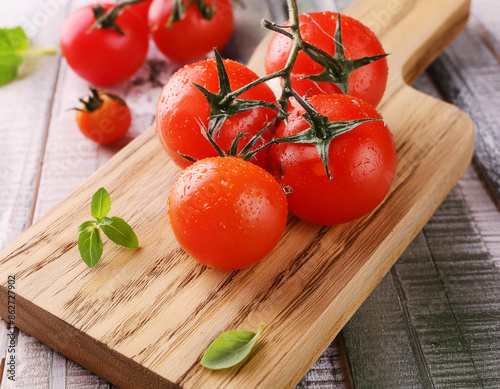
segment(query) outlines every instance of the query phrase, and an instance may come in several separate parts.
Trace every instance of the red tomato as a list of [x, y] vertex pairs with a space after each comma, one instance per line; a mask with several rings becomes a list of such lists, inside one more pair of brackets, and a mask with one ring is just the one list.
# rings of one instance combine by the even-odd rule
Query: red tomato
[[89, 97], [90, 105], [84, 104], [88, 107], [76, 111], [76, 119], [78, 127], [85, 136], [95, 142], [101, 144], [107, 144], [116, 141], [124, 136], [129, 129], [131, 122], [131, 114], [129, 108], [124, 101], [109, 93], [104, 91], [96, 91], [97, 95]]
[[129, 6], [129, 9], [137, 15], [147, 26], [148, 22], [148, 15], [150, 7], [152, 3], [152, 0], [148, 0], [150, 1], [143, 1], [139, 3]]
[[[147, 26], [140, 22], [137, 16], [131, 10], [123, 9], [116, 19], [116, 24], [121, 28], [125, 35], [120, 35], [114, 28], [95, 28], [90, 31], [96, 20], [92, 9], [98, 4], [83, 7], [70, 14], [66, 19], [61, 29], [60, 36], [60, 43], [63, 54], [71, 68], [80, 76], [91, 83], [97, 85], [108, 85], [117, 83], [125, 80], [131, 76], [142, 66], [148, 50], [149, 38]], [[101, 5], [107, 9], [111, 8], [117, 4], [106, 3]]]
[[283, 233], [287, 219], [287, 208], [286, 199], [282, 189], [270, 174], [261, 168], [238, 157], [217, 157], [201, 160], [190, 166], [181, 174], [172, 187], [169, 199], [169, 213], [173, 231], [180, 244], [188, 254], [201, 263], [214, 268], [228, 270], [240, 269], [253, 265], [268, 255], [278, 243]]
[[[329, 147], [329, 170], [333, 179], [328, 178], [324, 166], [314, 145], [284, 143], [273, 145], [269, 153], [269, 161], [270, 171], [285, 189], [290, 212], [304, 220], [321, 225], [336, 225], [354, 220], [373, 210], [385, 197], [393, 180], [396, 164], [396, 153], [392, 135], [384, 121], [364, 123], [352, 130], [333, 139]], [[310, 103], [322, 114], [328, 117], [330, 121], [347, 121], [364, 118], [383, 118], [367, 103], [351, 96], [336, 94], [338, 95], [317, 95], [310, 98]], [[310, 127], [301, 115], [305, 112], [302, 108], [292, 110], [287, 127], [283, 122], [277, 129], [276, 137], [289, 136], [300, 132]]]
[[[184, 168], [192, 163], [179, 155], [178, 152], [196, 159], [201, 159], [218, 155], [206, 137], [203, 127], [208, 128], [210, 111], [209, 105], [203, 93], [195, 87], [193, 83], [199, 84], [211, 92], [215, 93], [219, 92], [219, 86], [218, 75], [215, 60], [211, 59], [183, 67], [172, 76], [164, 87], [159, 99], [156, 118], [156, 130], [162, 144], [170, 156], [178, 166]], [[238, 133], [249, 133], [239, 141], [239, 152], [250, 139], [277, 116], [276, 112], [269, 108], [260, 107], [255, 109], [237, 114], [227, 119], [220, 131], [220, 136], [214, 139], [223, 151], [229, 151], [232, 142]], [[243, 65], [231, 60], [224, 60], [225, 65], [232, 90], [238, 89], [257, 79], [258, 75]], [[267, 102], [275, 102], [275, 96], [269, 87], [264, 83], [256, 86], [239, 96], [240, 99], [255, 100], [263, 100]], [[251, 161], [266, 169], [268, 149], [264, 148]], [[272, 129], [258, 141], [254, 148], [263, 145], [265, 140], [272, 139]]]
[[[172, 12], [173, 0], [154, 0], [149, 11], [149, 25], [152, 37], [156, 45], [163, 54], [174, 61], [184, 63], [192, 62], [203, 58], [215, 48], [219, 50], [227, 43], [231, 36], [234, 27], [233, 6], [232, 0], [209, 0], [205, 1], [209, 7], [216, 1], [216, 12], [210, 20], [204, 19], [198, 9], [196, 4], [191, 4], [187, 9], [184, 18], [169, 26], [169, 22]], [[191, 0], [184, 0], [185, 4]]]
[[[349, 95], [363, 99], [375, 107], [382, 99], [386, 86], [388, 74], [387, 60], [384, 58], [362, 67], [354, 71], [349, 78]], [[341, 15], [341, 22], [342, 40], [345, 50], [346, 59], [356, 59], [384, 54], [385, 52], [381, 44], [375, 35], [370, 29], [351, 17]], [[299, 15], [300, 29], [304, 41], [320, 48], [332, 56], [335, 54], [335, 42], [334, 38], [338, 14], [333, 12], [318, 12]], [[308, 79], [300, 80], [304, 77], [319, 74], [324, 70], [323, 66], [315, 62], [302, 51], [298, 56], [292, 72], [292, 87], [302, 96], [312, 89], [309, 95], [342, 93], [334, 83], [324, 82], [316, 82]], [[292, 46], [292, 42], [289, 38], [277, 33], [269, 45], [265, 60], [265, 64], [267, 73], [272, 73], [284, 68]]]

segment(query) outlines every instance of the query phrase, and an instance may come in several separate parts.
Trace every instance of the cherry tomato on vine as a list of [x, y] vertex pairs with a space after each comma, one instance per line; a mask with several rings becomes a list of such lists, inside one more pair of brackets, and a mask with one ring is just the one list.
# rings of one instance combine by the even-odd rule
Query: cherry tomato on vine
[[174, 0], [154, 0], [149, 11], [149, 25], [152, 37], [159, 50], [166, 56], [175, 62], [188, 63], [201, 59], [213, 50], [213, 48], [222, 49], [229, 40], [234, 29], [233, 0], [203, 0], [209, 10], [215, 2], [215, 13], [208, 19], [204, 18], [197, 5], [192, 0], [183, 0], [185, 4], [189, 2], [193, 3], [185, 11], [184, 17], [174, 23], [170, 23], [174, 4]]
[[[216, 62], [213, 58], [183, 67], [172, 76], [162, 90], [157, 107], [156, 124], [156, 130], [162, 144], [169, 155], [178, 166], [184, 168], [192, 163], [182, 157], [179, 153], [193, 158], [197, 160], [218, 155], [208, 139], [203, 129], [209, 126], [210, 107], [205, 96], [193, 83], [198, 84], [213, 93], [219, 93], [219, 82]], [[274, 119], [277, 115], [276, 111], [266, 107], [258, 107], [247, 111], [238, 113], [228, 118], [222, 126], [218, 137], [214, 134], [213, 138], [222, 150], [227, 152], [238, 133], [249, 134], [241, 138], [238, 149], [239, 152], [255, 133], [256, 134]], [[233, 91], [258, 79], [257, 75], [245, 66], [234, 61], [223, 60], [227, 72], [230, 85]], [[260, 100], [270, 103], [275, 102], [275, 95], [266, 84], [262, 83], [241, 94], [238, 98], [245, 100]], [[263, 168], [267, 168], [267, 160], [268, 148], [264, 148], [250, 160]], [[270, 128], [259, 140], [251, 150], [255, 149], [271, 139], [274, 128]]]
[[[388, 72], [387, 61], [385, 57], [354, 70], [348, 77], [348, 94], [362, 99], [376, 107], [382, 98], [386, 87]], [[383, 47], [373, 32], [359, 21], [341, 14], [341, 30], [343, 54], [348, 61], [368, 57], [381, 56], [385, 54]], [[323, 50], [332, 56], [336, 55], [336, 43], [335, 34], [337, 30], [337, 24], [338, 14], [334, 12], [317, 12], [299, 15], [300, 29], [303, 40]], [[301, 79], [308, 76], [321, 74], [325, 68], [310, 58], [306, 53], [300, 52], [292, 72], [292, 86], [302, 97], [311, 89], [309, 95], [341, 93], [341, 89], [335, 83], [305, 79]], [[292, 46], [291, 39], [277, 32], [268, 48], [265, 60], [265, 64], [267, 73], [272, 73], [284, 68]]]
[[[321, 225], [336, 225], [354, 220], [373, 210], [384, 198], [388, 192], [394, 177], [396, 165], [396, 153], [393, 137], [383, 120], [364, 123], [332, 140], [328, 150], [328, 166], [332, 179], [328, 178], [317, 149], [312, 144], [284, 143], [272, 145], [269, 154], [269, 171], [285, 189], [287, 196], [289, 211], [301, 219]], [[367, 118], [382, 119], [379, 113], [367, 103], [351, 96], [337, 94], [335, 95], [317, 95], [310, 98], [310, 103], [323, 115], [327, 116], [330, 121], [348, 121]], [[276, 132], [276, 138], [296, 134], [310, 127], [302, 116], [304, 112], [303, 108], [294, 108], [288, 119], [288, 125], [281, 123]]]
[[[129, 9], [125, 8], [121, 9], [116, 18], [108, 19], [99, 26], [94, 26], [96, 22], [96, 15], [103, 15], [117, 4], [105, 3], [85, 6], [71, 13], [64, 22], [60, 32], [60, 43], [63, 54], [71, 68], [81, 77], [95, 85], [111, 85], [125, 80], [131, 76], [142, 66], [148, 50], [149, 36], [147, 26], [140, 22], [139, 17]], [[123, 35], [118, 31], [122, 31]]]
[[84, 106], [80, 109], [76, 109], [76, 119], [78, 127], [85, 136], [95, 142], [101, 144], [107, 144], [116, 141], [124, 136], [129, 129], [131, 122], [131, 114], [129, 108], [121, 98], [109, 92], [101, 91], [91, 88], [92, 94], [86, 99], [84, 98], [80, 100]]
[[172, 187], [169, 199], [169, 213], [173, 231], [178, 241], [187, 253], [202, 264], [218, 269], [231, 270], [240, 269], [253, 265], [268, 255], [278, 243], [283, 233], [287, 219], [287, 205], [283, 190], [272, 176], [263, 169], [238, 157], [216, 157], [201, 160], [187, 168], [178, 178]]

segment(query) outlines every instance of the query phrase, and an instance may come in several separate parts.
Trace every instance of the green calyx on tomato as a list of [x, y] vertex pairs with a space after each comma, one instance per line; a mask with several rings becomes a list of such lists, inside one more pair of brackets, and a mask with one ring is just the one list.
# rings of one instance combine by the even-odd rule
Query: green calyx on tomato
[[274, 104], [261, 100], [251, 100], [239, 99], [234, 97], [228, 99], [227, 96], [232, 93], [228, 75], [219, 52], [215, 48], [214, 50], [219, 81], [219, 93], [212, 93], [202, 86], [194, 83], [192, 84], [203, 93], [209, 103], [210, 109], [210, 117], [208, 133], [211, 137], [215, 133], [218, 138], [220, 130], [226, 119], [239, 113], [247, 111], [259, 107], [263, 107], [272, 109], [285, 116], [287, 115]]
[[187, 1], [181, 0], [174, 0], [171, 17], [168, 22], [167, 29], [177, 22], [185, 18], [186, 13], [186, 9], [192, 5], [196, 5], [200, 13], [205, 20], [211, 20], [216, 12], [216, 1], [213, 1], [212, 6], [207, 5], [204, 0], [191, 0]]
[[[303, 46], [302, 50], [314, 61], [325, 68], [321, 73], [307, 76], [300, 79], [307, 79], [318, 82], [330, 82], [337, 86], [343, 94], [348, 94], [349, 88], [349, 80], [352, 73], [356, 70], [388, 56], [390, 54], [384, 54], [373, 56], [368, 56], [356, 59], [347, 59], [345, 53], [345, 49], [342, 38], [341, 15], [338, 14], [334, 39], [335, 43], [335, 54], [332, 56], [323, 50], [304, 41], [302, 42]], [[265, 27], [293, 39], [293, 35], [275, 24], [264, 21]]]
[[148, 0], [131, 0], [129, 1], [123, 2], [107, 10], [106, 8], [99, 4], [91, 8], [94, 14], [95, 22], [88, 31], [90, 32], [96, 28], [109, 29], [113, 29], [121, 35], [126, 35], [117, 23], [116, 25], [116, 19], [121, 12], [123, 8], [129, 6], [143, 2]]
[[72, 109], [83, 112], [91, 112], [95, 111], [103, 105], [104, 101], [99, 95], [102, 94], [107, 96], [125, 106], [127, 105], [125, 101], [120, 97], [116, 95], [109, 92], [99, 91], [93, 87], [89, 87], [91, 95], [85, 96], [78, 100], [83, 104], [84, 108], [72, 108]]
[[270, 143], [276, 144], [285, 142], [288, 143], [300, 143], [313, 145], [317, 150], [325, 169], [329, 179], [333, 178], [329, 169], [329, 155], [330, 143], [339, 136], [353, 130], [357, 127], [365, 123], [384, 120], [380, 119], [371, 118], [363, 119], [359, 119], [348, 121], [329, 121], [326, 116], [319, 114], [315, 114], [314, 118], [307, 112], [301, 116], [311, 126], [307, 129], [297, 134], [273, 139]]

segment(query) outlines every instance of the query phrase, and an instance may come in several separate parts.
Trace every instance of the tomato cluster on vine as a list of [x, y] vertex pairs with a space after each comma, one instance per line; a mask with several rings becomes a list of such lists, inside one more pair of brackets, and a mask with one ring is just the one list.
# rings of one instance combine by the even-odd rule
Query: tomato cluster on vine
[[[354, 19], [332, 12], [298, 14], [296, 1], [288, 0], [290, 20], [282, 26], [263, 20], [263, 25], [277, 33], [268, 47], [265, 63], [268, 74], [260, 78], [244, 65], [224, 59], [215, 50], [215, 58], [185, 66], [172, 76], [163, 89], [158, 103], [156, 128], [160, 141], [174, 162], [184, 170], [172, 187], [169, 199], [169, 213], [173, 232], [186, 252], [201, 263], [216, 268], [233, 270], [253, 265], [268, 255], [278, 243], [284, 231], [288, 212], [305, 221], [330, 226], [350, 222], [374, 210], [388, 193], [395, 174], [396, 152], [392, 135], [382, 117], [374, 108], [382, 99], [388, 75], [386, 55], [379, 41], [369, 29]], [[276, 97], [265, 82], [275, 78], [281, 78], [281, 90]]]
[[234, 28], [233, 5], [232, 0], [130, 0], [119, 3], [101, 3], [85, 6], [74, 11], [66, 19], [60, 31], [60, 44], [62, 52], [69, 65], [78, 75], [92, 84], [102, 86], [116, 84], [129, 78], [140, 69], [146, 58], [148, 52], [150, 35], [160, 51], [172, 61], [185, 63], [200, 59], [214, 48], [221, 49], [228, 41]]

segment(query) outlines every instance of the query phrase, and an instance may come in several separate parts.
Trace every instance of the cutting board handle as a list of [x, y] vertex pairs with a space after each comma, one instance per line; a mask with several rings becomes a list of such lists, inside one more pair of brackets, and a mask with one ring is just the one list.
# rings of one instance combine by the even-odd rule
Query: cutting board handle
[[389, 56], [389, 66], [391, 77], [397, 80], [412, 83], [440, 53], [445, 47], [463, 28], [467, 21], [470, 8], [470, 0], [360, 0], [346, 10], [346, 14], [356, 15], [356, 17], [374, 31], [379, 38], [384, 41], [384, 49], [393, 55]]

